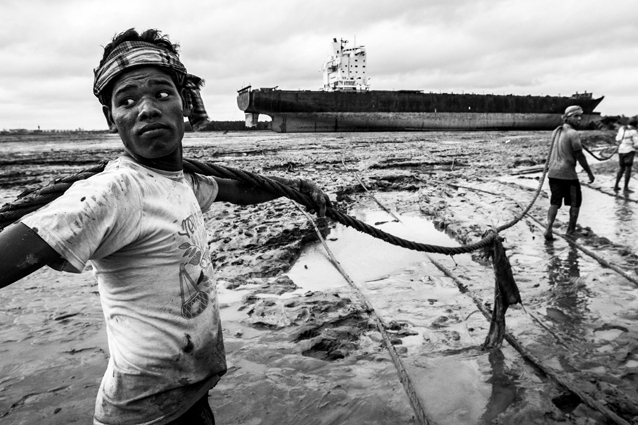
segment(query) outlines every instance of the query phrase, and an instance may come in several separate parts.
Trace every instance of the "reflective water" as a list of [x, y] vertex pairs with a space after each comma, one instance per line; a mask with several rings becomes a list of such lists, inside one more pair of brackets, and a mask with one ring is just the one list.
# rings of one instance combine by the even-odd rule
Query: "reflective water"
[[[410, 266], [428, 260], [425, 253], [395, 246], [349, 227], [339, 224], [327, 236], [326, 244], [350, 278], [356, 282], [374, 281], [396, 273]], [[458, 246], [457, 242], [435, 228], [431, 222], [421, 217], [400, 216], [400, 223], [383, 211], [373, 211], [355, 210], [349, 214], [366, 223], [395, 236], [414, 242], [443, 246]], [[301, 286], [303, 292], [310, 290], [322, 291], [347, 284], [341, 274], [331, 263], [321, 243], [317, 242], [305, 249], [300, 257], [287, 274], [297, 285]], [[460, 256], [454, 258], [459, 262], [469, 262], [469, 256]], [[432, 254], [436, 258], [438, 254]]]
[[[386, 323], [392, 320], [409, 324], [415, 335], [402, 338], [402, 346], [409, 350], [402, 360], [421, 403], [430, 418], [439, 424], [470, 425], [480, 423], [488, 423], [520, 397], [517, 378], [508, 371], [506, 357], [516, 356], [511, 349], [489, 353], [478, 350], [484, 334], [474, 335], [475, 329], [487, 330], [487, 324], [482, 316], [470, 314], [475, 309], [469, 297], [462, 296], [457, 287], [449, 282], [429, 260], [425, 253], [394, 246], [347, 227], [339, 225], [328, 234], [327, 245], [346, 273], [362, 291], [374, 307], [375, 311]], [[330, 262], [322, 245], [318, 243], [307, 248], [288, 274], [301, 289], [296, 292], [337, 290], [348, 283]], [[389, 233], [412, 241], [444, 246], [458, 246], [457, 242], [435, 228], [431, 222], [421, 217], [399, 216], [400, 222], [396, 222], [385, 212], [357, 210], [352, 215]], [[429, 254], [438, 261], [446, 261], [450, 267], [464, 270], [475, 267], [484, 268], [473, 263], [469, 255], [457, 255], [452, 262], [445, 255]], [[460, 348], [459, 354], [432, 355], [432, 351], [444, 350], [452, 346]], [[449, 345], [447, 337], [457, 341]], [[465, 321], [458, 319], [470, 315]]]
[[[580, 184], [583, 196], [583, 204], [580, 209], [578, 224], [584, 227], [589, 227], [597, 236], [605, 237], [618, 244], [626, 245], [631, 248], [633, 252], [638, 253], [638, 239], [634, 233], [638, 227], [638, 191], [634, 193], [612, 192], [613, 180], [604, 177], [599, 177], [594, 186], [600, 190], [591, 188], [584, 184]], [[537, 178], [541, 177], [540, 173], [521, 177], [505, 177], [500, 180], [515, 183], [522, 186], [535, 189], [539, 186]], [[556, 219], [566, 223], [569, 219], [569, 207], [562, 206]], [[546, 178], [542, 189], [547, 195], [549, 200], [550, 192], [548, 180]]]

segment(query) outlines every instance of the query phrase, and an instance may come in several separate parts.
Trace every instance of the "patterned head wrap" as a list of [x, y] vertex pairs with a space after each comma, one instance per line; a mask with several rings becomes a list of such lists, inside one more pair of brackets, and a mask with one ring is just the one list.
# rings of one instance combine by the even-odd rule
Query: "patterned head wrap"
[[568, 107], [567, 107], [565, 111], [563, 116], [564, 118], [568, 118], [574, 115], [579, 114], [583, 114], [583, 108], [577, 105], [573, 105]]
[[187, 72], [178, 55], [152, 43], [141, 41], [126, 41], [115, 47], [101, 66], [94, 70], [94, 80], [93, 91], [95, 96], [102, 101], [101, 97], [105, 88], [125, 71], [133, 67], [142, 66], [153, 66], [165, 69], [177, 79], [177, 83], [185, 88], [185, 97], [186, 105], [190, 110], [189, 121], [194, 129], [209, 122], [207, 114], [200, 93], [200, 89], [203, 85], [204, 81], [200, 78]]

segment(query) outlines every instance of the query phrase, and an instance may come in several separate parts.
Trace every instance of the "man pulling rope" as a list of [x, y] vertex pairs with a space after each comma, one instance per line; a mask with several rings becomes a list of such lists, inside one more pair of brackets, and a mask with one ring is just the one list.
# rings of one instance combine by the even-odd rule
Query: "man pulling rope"
[[[47, 265], [59, 270], [80, 272], [90, 262], [96, 277], [105, 318], [110, 352], [109, 362], [98, 392], [93, 424], [134, 423], [214, 425], [214, 418], [208, 403], [208, 392], [227, 371], [215, 282], [203, 214], [214, 202], [228, 202], [243, 205], [265, 202], [280, 197], [274, 192], [260, 189], [242, 181], [183, 173], [182, 143], [185, 117], [198, 124], [205, 116], [198, 92], [202, 80], [188, 74], [178, 55], [177, 47], [157, 30], [149, 30], [139, 34], [132, 29], [118, 35], [105, 47], [103, 58], [95, 72], [94, 93], [100, 101], [108, 126], [120, 135], [125, 151], [122, 156], [108, 163], [103, 172], [75, 183], [58, 199], [0, 232], [0, 289]], [[276, 181], [310, 195], [322, 216], [328, 197], [312, 182], [271, 177]]]
[[575, 129], [579, 126], [582, 118], [583, 110], [580, 106], [575, 105], [567, 107], [562, 117], [563, 125], [554, 130], [552, 137], [554, 144], [549, 160], [548, 176], [551, 193], [550, 206], [548, 210], [546, 230], [544, 234], [545, 239], [549, 241], [554, 239], [552, 229], [555, 220], [562, 203], [570, 206], [570, 216], [568, 228], [566, 233], [570, 235], [574, 234], [582, 200], [581, 186], [576, 171], [576, 163], [579, 163], [588, 174], [590, 183], [595, 179], [586, 159], [578, 133]]

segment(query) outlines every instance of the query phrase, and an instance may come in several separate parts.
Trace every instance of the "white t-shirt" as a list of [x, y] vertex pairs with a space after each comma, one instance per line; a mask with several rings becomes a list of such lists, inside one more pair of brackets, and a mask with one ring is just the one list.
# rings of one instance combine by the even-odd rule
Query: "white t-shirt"
[[217, 195], [218, 185], [211, 177], [185, 175], [181, 172], [167, 172], [142, 166], [126, 156], [109, 163], [104, 172], [74, 184], [65, 194], [42, 209], [24, 219], [23, 223], [35, 231], [75, 269], [82, 270], [90, 260], [97, 280], [107, 329], [110, 359], [97, 396], [94, 424], [164, 424], [180, 416], [210, 389], [226, 371], [226, 366], [216, 289], [202, 212], [208, 209]]
[[635, 146], [638, 141], [638, 132], [634, 127], [624, 126], [619, 129], [615, 140], [620, 142], [620, 144], [617, 152], [622, 154], [631, 152], [635, 150]]

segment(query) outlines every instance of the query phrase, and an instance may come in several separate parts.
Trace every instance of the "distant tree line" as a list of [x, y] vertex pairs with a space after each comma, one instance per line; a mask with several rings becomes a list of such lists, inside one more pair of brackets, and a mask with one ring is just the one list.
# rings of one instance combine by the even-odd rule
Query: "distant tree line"
[[[201, 131], [254, 131], [271, 130], [271, 122], [259, 122], [256, 128], [247, 128], [244, 121], [211, 121], [206, 125], [198, 130]], [[80, 128], [76, 129], [58, 130], [32, 130], [21, 128], [16, 129], [6, 129], [0, 130], [0, 134], [5, 135], [18, 135], [25, 134], [48, 133], [108, 133], [109, 129], [99, 130], [85, 130]], [[192, 132], [193, 130], [189, 122], [185, 122], [185, 132]]]
[[[258, 122], [257, 128], [247, 128], [244, 121], [212, 121], [198, 130], [199, 131], [205, 131], [203, 132], [212, 131], [254, 131], [271, 130], [271, 122]], [[193, 132], [192, 128], [188, 122], [185, 123], [186, 127], [185, 130], [188, 132]]]

